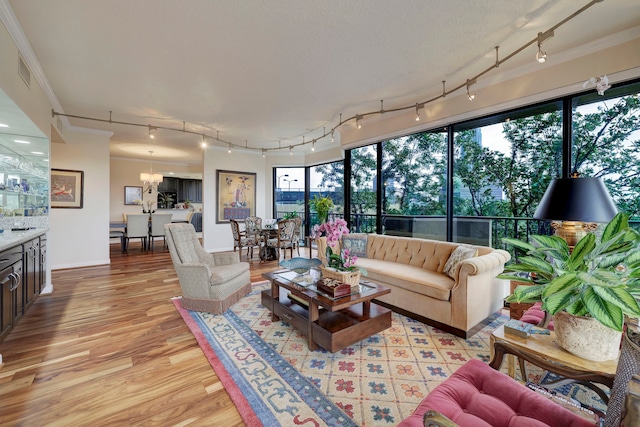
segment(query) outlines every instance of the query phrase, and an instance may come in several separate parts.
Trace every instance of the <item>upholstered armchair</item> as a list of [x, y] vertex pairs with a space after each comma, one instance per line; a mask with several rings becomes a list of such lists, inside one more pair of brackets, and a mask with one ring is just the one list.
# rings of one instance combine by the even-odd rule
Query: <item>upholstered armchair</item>
[[179, 279], [183, 294], [181, 304], [185, 309], [208, 312], [216, 314], [222, 313], [251, 291], [249, 264], [245, 262], [240, 262], [238, 253], [233, 252], [209, 253], [204, 250], [198, 239], [193, 225], [185, 223], [172, 223], [165, 225], [165, 236], [173, 264]]

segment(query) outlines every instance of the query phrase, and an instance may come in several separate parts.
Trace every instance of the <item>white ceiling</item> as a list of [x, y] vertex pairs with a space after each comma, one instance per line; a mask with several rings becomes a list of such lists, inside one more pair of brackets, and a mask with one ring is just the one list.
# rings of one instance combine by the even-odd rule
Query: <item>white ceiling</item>
[[[504, 57], [581, 8], [589, 1], [547, 0], [439, 0], [135, 0], [0, 0], [13, 13], [31, 46], [57, 100], [52, 104], [65, 113], [109, 120], [110, 110], [113, 120], [181, 129], [211, 135], [232, 143], [257, 148], [284, 147], [317, 138], [338, 123], [341, 112], [344, 118], [379, 109], [381, 99], [386, 109], [414, 104], [442, 93], [442, 79], [452, 88], [495, 63], [495, 45]], [[583, 45], [640, 25], [640, 2], [636, 0], [605, 0], [556, 30], [555, 36], [543, 43], [550, 60], [542, 65], [535, 63], [536, 46], [531, 46], [495, 71], [503, 73], [516, 67], [551, 65], [566, 53]], [[148, 128], [69, 119], [71, 125], [112, 131], [111, 156], [144, 158], [148, 156]], [[154, 149], [154, 159], [187, 163], [201, 163], [199, 136], [159, 130]], [[327, 137], [316, 144], [320, 149], [331, 142]]]

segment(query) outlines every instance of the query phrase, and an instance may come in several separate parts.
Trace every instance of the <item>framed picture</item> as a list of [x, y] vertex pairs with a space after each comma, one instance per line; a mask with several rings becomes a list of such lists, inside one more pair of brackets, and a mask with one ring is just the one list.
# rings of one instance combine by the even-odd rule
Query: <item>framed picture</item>
[[256, 173], [217, 170], [217, 212], [216, 223], [225, 223], [232, 219], [239, 221], [243, 221], [249, 216], [254, 216], [256, 211]]
[[83, 178], [84, 172], [75, 170], [51, 169], [51, 208], [74, 208], [83, 209]]
[[139, 201], [143, 200], [143, 186], [124, 186], [124, 205], [135, 205], [139, 204]]

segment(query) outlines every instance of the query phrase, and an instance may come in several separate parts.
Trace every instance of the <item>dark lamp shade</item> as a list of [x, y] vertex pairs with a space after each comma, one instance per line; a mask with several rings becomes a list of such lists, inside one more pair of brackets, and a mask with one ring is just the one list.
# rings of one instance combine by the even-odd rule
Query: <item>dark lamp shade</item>
[[586, 178], [563, 178], [555, 179], [551, 182], [533, 216], [536, 219], [607, 223], [617, 214], [617, 209], [603, 181], [598, 178], [584, 177]]

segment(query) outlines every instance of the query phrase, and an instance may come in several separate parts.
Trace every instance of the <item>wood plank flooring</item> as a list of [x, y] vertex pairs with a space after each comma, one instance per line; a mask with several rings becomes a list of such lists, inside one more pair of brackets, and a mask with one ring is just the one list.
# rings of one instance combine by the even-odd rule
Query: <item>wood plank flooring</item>
[[[181, 295], [180, 287], [167, 250], [157, 243], [154, 251], [143, 252], [134, 243], [127, 254], [120, 254], [119, 244], [111, 245], [111, 265], [53, 271], [54, 294], [40, 297], [0, 345], [4, 363], [0, 368], [0, 425], [5, 426], [169, 426], [244, 426], [243, 422], [225, 390], [169, 298]], [[251, 282], [262, 280], [261, 273], [279, 268], [277, 261], [261, 263], [255, 253], [251, 265]], [[246, 251], [242, 256], [243, 261], [247, 260]]]

